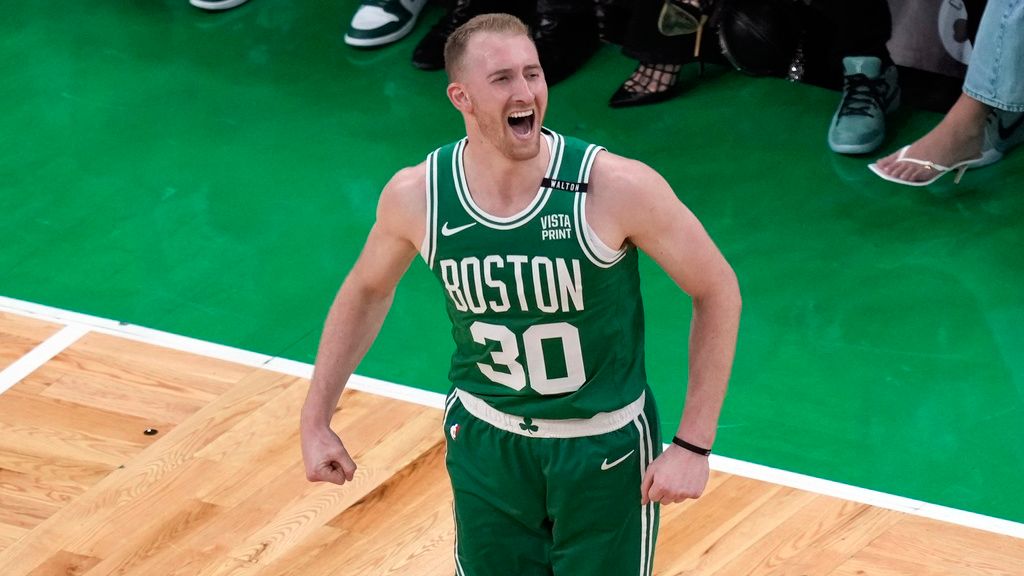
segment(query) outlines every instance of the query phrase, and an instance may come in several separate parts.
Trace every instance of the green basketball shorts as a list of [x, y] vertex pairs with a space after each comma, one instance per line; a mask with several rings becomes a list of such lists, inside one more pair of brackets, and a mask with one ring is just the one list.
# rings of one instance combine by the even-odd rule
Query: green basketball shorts
[[446, 463], [453, 487], [456, 530], [456, 576], [650, 576], [659, 518], [658, 504], [641, 505], [641, 483], [647, 467], [662, 450], [655, 406], [649, 391], [625, 408], [586, 419], [560, 420], [527, 419], [499, 412], [478, 398], [456, 388], [447, 398], [444, 422], [447, 445]]

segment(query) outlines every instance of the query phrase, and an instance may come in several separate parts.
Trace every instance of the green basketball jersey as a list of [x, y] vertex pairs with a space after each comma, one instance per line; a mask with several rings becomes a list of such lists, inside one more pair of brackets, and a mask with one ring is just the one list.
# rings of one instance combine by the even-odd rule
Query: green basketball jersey
[[439, 149], [427, 157], [427, 233], [420, 253], [444, 288], [455, 346], [449, 377], [454, 386], [483, 399], [499, 411], [528, 418], [584, 418], [620, 408], [636, 400], [646, 387], [643, 314], [635, 247], [615, 251], [603, 244], [586, 223], [585, 199], [590, 170], [601, 148], [543, 129], [543, 137], [552, 152], [547, 174], [531, 204], [520, 213], [506, 218], [490, 215], [476, 205], [467, 187], [463, 159], [467, 138]]

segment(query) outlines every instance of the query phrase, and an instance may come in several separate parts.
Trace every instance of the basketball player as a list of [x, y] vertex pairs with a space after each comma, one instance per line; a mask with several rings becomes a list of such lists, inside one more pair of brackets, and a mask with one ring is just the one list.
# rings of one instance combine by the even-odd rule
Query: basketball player
[[[445, 410], [446, 461], [455, 496], [457, 576], [647, 576], [651, 574], [659, 505], [701, 496], [709, 475], [708, 461], [733, 359], [741, 304], [735, 275], [694, 216], [677, 199], [667, 183], [649, 167], [543, 128], [548, 88], [528, 31], [515, 17], [491, 14], [475, 17], [450, 36], [445, 51], [449, 99], [463, 116], [468, 137], [432, 152], [424, 163], [399, 171], [385, 187], [364, 250], [342, 286], [326, 320], [312, 382], [301, 417], [302, 449], [308, 479], [343, 484], [352, 479], [357, 467], [329, 425], [342, 389], [381, 327], [399, 280], [417, 254], [429, 265], [445, 295], [456, 346], [449, 375], [453, 385]], [[687, 399], [675, 442], [662, 454], [657, 414], [645, 377], [643, 316], [637, 266], [638, 248], [650, 255], [693, 300]]]

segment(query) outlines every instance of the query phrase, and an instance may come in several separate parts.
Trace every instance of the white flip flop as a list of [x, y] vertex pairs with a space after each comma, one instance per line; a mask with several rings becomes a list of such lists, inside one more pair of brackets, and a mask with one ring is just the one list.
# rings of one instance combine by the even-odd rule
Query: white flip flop
[[929, 161], [906, 157], [906, 153], [910, 145], [901, 148], [895, 162], [909, 162], [924, 166], [935, 173], [931, 178], [921, 181], [912, 181], [900, 179], [885, 173], [876, 163], [869, 164], [868, 168], [884, 180], [900, 184], [919, 187], [930, 185], [949, 172], [956, 171], [955, 184], [959, 183], [964, 172], [968, 169], [986, 166], [1000, 160], [1003, 154], [993, 148], [988, 147], [976, 158], [959, 162], [951, 166], [940, 165]]

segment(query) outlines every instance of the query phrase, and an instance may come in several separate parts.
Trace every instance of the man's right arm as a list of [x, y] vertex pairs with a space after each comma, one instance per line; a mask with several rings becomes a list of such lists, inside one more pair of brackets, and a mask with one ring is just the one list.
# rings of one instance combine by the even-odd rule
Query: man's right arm
[[353, 478], [356, 466], [340, 439], [330, 428], [331, 420], [346, 383], [378, 334], [391, 304], [396, 286], [416, 254], [424, 232], [425, 221], [424, 166], [419, 166], [399, 172], [384, 189], [378, 205], [376, 222], [370, 232], [362, 252], [337, 294], [324, 325], [309, 391], [302, 409], [300, 427], [306, 475], [310, 481], [324, 481], [341, 484]]

